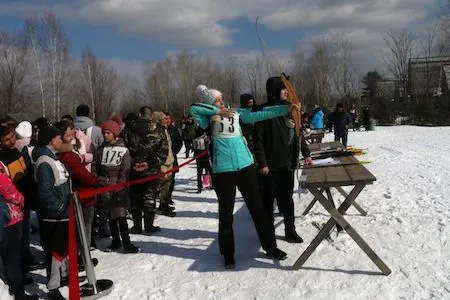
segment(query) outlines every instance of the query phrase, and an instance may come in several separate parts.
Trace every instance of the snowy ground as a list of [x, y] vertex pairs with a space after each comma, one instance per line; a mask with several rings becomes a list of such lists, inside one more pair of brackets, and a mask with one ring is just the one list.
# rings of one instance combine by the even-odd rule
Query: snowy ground
[[[359, 159], [372, 161], [365, 166], [377, 177], [377, 181], [364, 189], [356, 201], [369, 212], [365, 217], [360, 216], [353, 208], [349, 209], [347, 218], [368, 243], [392, 270], [392, 274], [386, 277], [380, 274], [378, 269], [346, 233], [340, 235], [334, 243], [322, 242], [301, 270], [295, 271], [289, 269], [319, 231], [310, 222], [315, 221], [324, 222], [329, 218], [326, 212], [318, 203], [307, 217], [301, 216], [301, 212], [312, 199], [312, 194], [295, 195], [298, 233], [306, 240], [303, 244], [290, 244], [278, 238], [278, 246], [289, 254], [287, 260], [279, 262], [266, 258], [260, 248], [252, 222], [241, 198], [236, 199], [235, 212], [236, 270], [224, 270], [218, 250], [217, 230], [218, 226], [217, 202], [213, 190], [195, 194], [195, 164], [185, 167], [177, 176], [177, 184], [174, 196], [177, 214], [176, 218], [158, 217], [155, 223], [163, 228], [161, 232], [153, 236], [131, 236], [142, 249], [142, 253], [136, 255], [104, 252], [97, 250], [91, 253], [101, 261], [96, 268], [97, 278], [112, 279], [115, 284], [114, 291], [106, 299], [450, 299], [449, 197], [450, 193], [450, 127], [431, 128], [407, 126], [393, 127], [378, 127], [373, 132], [350, 132], [349, 144], [367, 149], [367, 154]], [[42, 271], [32, 276], [40, 284], [28, 288], [32, 291], [44, 290], [45, 279]], [[283, 236], [284, 230], [280, 216], [276, 221], [277, 236]], [[326, 134], [325, 141], [332, 140], [332, 135]], [[108, 240], [98, 243], [104, 248]]]

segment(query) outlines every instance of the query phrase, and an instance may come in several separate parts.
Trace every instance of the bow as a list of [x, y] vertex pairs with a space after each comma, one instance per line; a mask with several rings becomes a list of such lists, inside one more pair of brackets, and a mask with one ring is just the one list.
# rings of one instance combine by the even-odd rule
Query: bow
[[283, 83], [288, 91], [288, 101], [291, 105], [290, 111], [291, 117], [294, 122], [296, 135], [299, 136], [301, 131], [301, 99], [297, 95], [288, 75], [285, 74], [281, 65], [263, 39], [259, 31], [258, 22], [260, 18], [259, 15], [256, 19], [256, 29], [260, 44], [264, 59], [266, 60], [267, 66], [266, 64], [268, 74], [270, 74], [269, 70], [268, 63], [264, 49], [265, 46], [268, 49], [270, 54], [272, 55], [274, 60], [277, 64], [281, 74], [280, 76]]

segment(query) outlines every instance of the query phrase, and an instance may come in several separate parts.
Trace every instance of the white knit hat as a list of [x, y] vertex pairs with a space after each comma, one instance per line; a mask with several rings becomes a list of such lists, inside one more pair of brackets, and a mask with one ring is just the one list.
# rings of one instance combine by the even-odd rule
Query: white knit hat
[[212, 105], [216, 102], [218, 97], [222, 95], [223, 94], [219, 91], [214, 89], [209, 89], [204, 85], [198, 85], [196, 88], [195, 94], [201, 102], [207, 103]]
[[26, 121], [23, 121], [19, 123], [19, 124], [15, 129], [16, 134], [20, 137], [18, 138], [30, 138], [32, 135], [32, 125], [30, 122]]
[[215, 89], [209, 89], [208, 92], [216, 101], [218, 97], [223, 95], [222, 94], [220, 91], [219, 91]]

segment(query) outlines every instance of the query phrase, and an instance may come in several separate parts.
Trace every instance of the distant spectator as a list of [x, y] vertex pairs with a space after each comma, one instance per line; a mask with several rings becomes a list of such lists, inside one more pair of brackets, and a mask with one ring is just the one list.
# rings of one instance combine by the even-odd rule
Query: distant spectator
[[94, 121], [89, 118], [90, 112], [90, 108], [86, 105], [79, 105], [76, 109], [76, 116], [73, 123], [75, 127], [81, 130], [91, 139], [94, 149], [100, 147], [103, 142], [103, 136], [100, 127], [96, 126]]
[[16, 142], [16, 146], [20, 152], [22, 149], [30, 144], [32, 135], [32, 125], [30, 122], [26, 121], [21, 121], [15, 129], [16, 136], [17, 138]]
[[318, 129], [322, 130], [324, 126], [323, 117], [324, 119], [324, 114], [319, 106], [314, 109], [314, 112], [311, 118], [311, 123], [312, 129]]
[[309, 114], [305, 112], [305, 113], [302, 114], [302, 129], [310, 129], [310, 119]]
[[188, 158], [192, 149], [192, 143], [195, 136], [196, 126], [196, 124], [193, 119], [192, 116], [188, 116], [184, 125], [184, 127], [182, 131], [182, 135], [184, 140], [185, 146], [185, 154], [186, 158]]
[[366, 131], [370, 130], [370, 111], [368, 106], [365, 106], [363, 109], [363, 126], [364, 126]]
[[339, 102], [336, 106], [336, 110], [331, 117], [331, 121], [334, 128], [334, 131], [335, 141], [341, 141], [342, 139], [342, 144], [346, 147], [347, 147], [348, 135], [348, 129], [350, 125], [352, 122], [352, 120], [350, 116], [345, 110], [344, 104]]
[[355, 104], [352, 104], [349, 110], [349, 113], [352, 119], [352, 127], [354, 131], [358, 129], [359, 126], [358, 125], [357, 113], [356, 106]]
[[[168, 132], [169, 132], [172, 143], [172, 149], [174, 157], [174, 165], [173, 163], [174, 168], [178, 166], [177, 154], [179, 153], [181, 149], [183, 144], [183, 140], [179, 130], [178, 129], [175, 125], [175, 121], [169, 113], [166, 113], [166, 117], [167, 115], [169, 119], [168, 122], [169, 124], [167, 128]], [[172, 201], [172, 196], [175, 184], [175, 174], [179, 172], [177, 171], [176, 171], [172, 173], [170, 189], [169, 190], [169, 204], [174, 204], [173, 199]]]

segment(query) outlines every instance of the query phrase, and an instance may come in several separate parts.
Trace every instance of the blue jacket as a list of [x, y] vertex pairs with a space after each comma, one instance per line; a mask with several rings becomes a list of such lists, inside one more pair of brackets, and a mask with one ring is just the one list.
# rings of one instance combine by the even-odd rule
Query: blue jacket
[[311, 126], [312, 124], [313, 129], [323, 129], [324, 127], [323, 119], [324, 115], [324, 114], [321, 110], [313, 114], [311, 121]]
[[32, 153], [33, 158], [36, 162], [35, 171], [35, 178], [38, 185], [37, 194], [37, 214], [41, 219], [56, 220], [68, 219], [68, 212], [70, 189], [69, 173], [61, 162], [57, 158], [55, 154], [47, 147], [35, 147]]
[[201, 128], [206, 129], [211, 123], [211, 133], [213, 145], [212, 162], [212, 167], [213, 173], [219, 173], [237, 171], [241, 170], [253, 164], [254, 160], [252, 155], [243, 136], [239, 123], [253, 123], [287, 115], [289, 110], [288, 105], [282, 105], [267, 107], [260, 111], [252, 112], [251, 109], [245, 108], [235, 109], [235, 115], [230, 118], [223, 118], [217, 115], [219, 110], [216, 106], [200, 103], [196, 103], [191, 106], [191, 110], [193, 117], [197, 122]]

